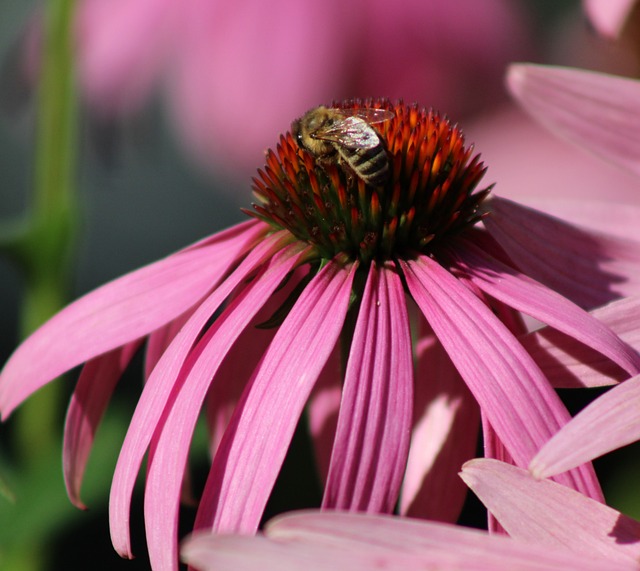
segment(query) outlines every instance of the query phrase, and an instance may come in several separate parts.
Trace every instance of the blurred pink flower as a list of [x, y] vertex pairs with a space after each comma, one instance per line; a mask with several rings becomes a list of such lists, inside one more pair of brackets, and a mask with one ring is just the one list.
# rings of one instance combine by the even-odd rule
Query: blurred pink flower
[[[336, 569], [348, 569], [352, 571], [369, 571], [376, 569], [403, 571], [430, 569], [441, 571], [556, 571], [561, 569], [567, 571], [637, 570], [638, 566], [627, 561], [610, 560], [598, 555], [568, 553], [566, 549], [550, 548], [462, 527], [395, 517], [308, 511], [279, 516], [267, 524], [263, 534], [255, 537], [196, 533], [183, 543], [182, 556], [185, 561], [200, 571], [281, 571], [285, 570], [332, 571]], [[570, 528], [577, 529], [575, 520]]]
[[84, 94], [95, 109], [109, 115], [135, 111], [148, 99], [153, 87], [162, 81], [176, 126], [190, 151], [202, 164], [230, 168], [234, 174], [251, 173], [255, 165], [260, 162], [274, 132], [283, 131], [291, 117], [323, 101], [356, 96], [382, 95], [424, 101], [456, 118], [502, 99], [501, 78], [507, 62], [523, 58], [529, 41], [524, 19], [514, 4], [506, 0], [458, 0], [447, 2], [408, 0], [398, 5], [381, 0], [298, 2], [294, 0], [227, 2], [208, 0], [80, 0], [77, 17], [79, 77]]
[[598, 32], [607, 37], [614, 38], [618, 37], [636, 3], [636, 0], [583, 0], [583, 7], [591, 22]]
[[[388, 152], [390, 174], [383, 186], [372, 188], [334, 164], [321, 166], [287, 133], [255, 181], [255, 218], [104, 286], [71, 304], [33, 334], [14, 353], [0, 375], [0, 409], [5, 417], [34, 391], [71, 368], [86, 362], [70, 404], [65, 431], [64, 472], [70, 497], [77, 506], [84, 468], [95, 431], [118, 379], [137, 348], [146, 340], [146, 382], [121, 450], [111, 489], [110, 518], [113, 544], [121, 555], [131, 557], [128, 525], [132, 488], [148, 451], [145, 508], [147, 538], [153, 569], [176, 569], [179, 502], [192, 433], [201, 408], [206, 405], [212, 433], [213, 462], [194, 525], [220, 531], [255, 532], [306, 402], [325, 491], [322, 507], [375, 512], [392, 512], [402, 489], [401, 511], [448, 520], [456, 518], [465, 492], [450, 483], [461, 463], [473, 455], [481, 412], [488, 454], [526, 467], [535, 453], [570, 418], [544, 371], [517, 337], [524, 333], [521, 311], [599, 353], [624, 377], [640, 372], [640, 356], [607, 326], [579, 308], [598, 305], [639, 288], [640, 242], [582, 229], [475, 188], [486, 170], [455, 127], [436, 113], [383, 101], [366, 103], [393, 109], [396, 118], [376, 126]], [[557, 477], [563, 483], [599, 500], [602, 494], [590, 464]], [[408, 316], [413, 313], [420, 337], [414, 351]], [[434, 492], [446, 497], [433, 504]]]

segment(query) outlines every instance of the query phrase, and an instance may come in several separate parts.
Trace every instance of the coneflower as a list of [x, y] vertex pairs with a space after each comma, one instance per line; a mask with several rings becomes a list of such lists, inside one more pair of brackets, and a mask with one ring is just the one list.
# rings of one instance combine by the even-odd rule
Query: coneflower
[[[479, 186], [485, 169], [457, 127], [436, 112], [384, 100], [343, 102], [338, 108], [381, 108], [393, 111], [393, 119], [374, 125], [389, 160], [389, 175], [381, 187], [370, 187], [339, 164], [318, 162], [287, 132], [255, 180], [252, 219], [116, 280], [75, 301], [39, 329], [18, 348], [0, 375], [0, 408], [5, 417], [31, 393], [64, 372], [86, 361], [67, 415], [64, 454], [65, 477], [71, 500], [80, 506], [79, 490], [93, 435], [121, 373], [137, 349], [146, 342], [146, 381], [124, 442], [113, 478], [110, 503], [111, 538], [119, 554], [130, 558], [129, 515], [132, 490], [144, 458], [148, 454], [145, 500], [146, 537], [154, 570], [178, 568], [177, 535], [180, 495], [192, 434], [201, 409], [208, 411], [214, 457], [194, 525], [218, 531], [252, 533], [256, 530], [298, 422], [307, 403], [324, 490], [323, 508], [392, 513], [402, 491], [401, 512], [454, 519], [465, 491], [449, 487], [463, 461], [473, 456], [481, 413], [488, 454], [525, 467], [541, 446], [570, 418], [543, 372], [517, 338], [524, 330], [520, 313], [525, 313], [605, 355], [628, 376], [640, 372], [640, 357], [608, 328], [569, 299], [523, 273], [523, 268], [584, 305], [612, 297], [611, 283], [617, 281], [613, 241], [605, 250], [593, 247], [599, 238], [538, 212], [498, 198]], [[559, 481], [598, 500], [602, 495], [590, 464], [557, 477]], [[431, 509], [425, 489], [441, 483], [441, 511]], [[598, 265], [606, 254], [606, 272]]]

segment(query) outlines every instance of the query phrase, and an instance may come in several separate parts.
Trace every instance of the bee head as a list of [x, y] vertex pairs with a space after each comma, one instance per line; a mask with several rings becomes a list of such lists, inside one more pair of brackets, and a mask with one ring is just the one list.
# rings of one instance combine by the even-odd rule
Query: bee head
[[301, 120], [302, 119], [298, 118], [291, 123], [291, 132], [294, 139], [299, 147], [303, 148], [302, 140], [301, 127]]

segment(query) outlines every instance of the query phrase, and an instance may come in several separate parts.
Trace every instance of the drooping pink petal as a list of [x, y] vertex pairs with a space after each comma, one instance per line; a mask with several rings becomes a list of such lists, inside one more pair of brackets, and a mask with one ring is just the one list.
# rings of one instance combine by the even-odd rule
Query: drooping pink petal
[[[489, 166], [488, 177], [496, 182], [499, 195], [547, 212], [544, 202], [570, 201], [575, 204], [579, 213], [582, 204], [601, 203], [601, 215], [605, 220], [614, 218], [609, 214], [609, 207], [615, 204], [638, 204], [637, 178], [632, 172], [601, 160], [596, 160], [582, 149], [559, 138], [540, 125], [514, 104], [490, 113], [484, 113], [465, 121], [465, 132], [469, 141], [474, 141], [477, 149], [481, 151], [484, 162]], [[573, 217], [549, 208], [549, 212], [569, 221], [573, 221]], [[594, 229], [600, 229], [596, 215]]]
[[452, 255], [461, 266], [465, 274], [481, 289], [488, 294], [511, 307], [540, 321], [568, 335], [608, 357], [631, 375], [640, 373], [640, 355], [631, 347], [622, 341], [609, 327], [561, 295], [493, 258], [466, 240], [460, 238]]
[[400, 502], [400, 514], [453, 523], [458, 519], [468, 490], [456, 475], [463, 463], [475, 456], [479, 423], [479, 410], [478, 405], [441, 345], [430, 330], [423, 333], [416, 349], [417, 359], [414, 406], [414, 424]]
[[[391, 560], [392, 569], [490, 569], [494, 570], [535, 569], [575, 569], [578, 562], [586, 564], [585, 569], [601, 569], [606, 560], [597, 557], [590, 563], [588, 559], [574, 559], [574, 555], [563, 549], [543, 548], [504, 537], [490, 536], [484, 532], [463, 527], [413, 519], [379, 515], [367, 515], [352, 513], [310, 511], [282, 515], [269, 522], [265, 528], [265, 536], [284, 545], [299, 542], [307, 544], [324, 546], [325, 552], [341, 555], [351, 552], [373, 555], [396, 555], [397, 568]], [[378, 568], [373, 557], [369, 562], [370, 568]], [[624, 563], [618, 563], [619, 568], [628, 568]]]
[[71, 502], [80, 509], [86, 509], [80, 498], [80, 491], [86, 465], [93, 443], [95, 434], [117, 383], [142, 342], [138, 341], [99, 356], [85, 364], [70, 401], [65, 422], [63, 452], [63, 470], [66, 489]]
[[273, 338], [276, 329], [259, 327], [263, 323], [272, 316], [275, 310], [279, 308], [284, 300], [281, 290], [272, 295], [266, 304], [248, 326], [242, 332], [222, 363], [217, 373], [216, 380], [212, 385], [206, 398], [206, 409], [210, 432], [210, 455], [214, 457], [224, 433], [230, 421], [244, 389], [246, 379], [249, 379]]
[[[630, 200], [638, 200], [637, 191], [632, 197], [628, 197], [626, 203], [624, 198], [615, 198], [616, 202], [601, 197], [597, 200], [585, 200], [577, 197], [573, 199], [561, 199], [556, 196], [548, 197], [535, 197], [527, 199], [526, 205], [580, 227], [589, 232], [594, 232], [636, 242], [640, 242], [640, 226], [637, 222], [640, 217], [640, 209], [637, 204], [631, 204]], [[634, 182], [633, 188], [635, 192], [637, 185], [637, 179], [630, 174], [625, 175]], [[616, 181], [610, 184], [618, 184]]]
[[[193, 249], [197, 249], [217, 243], [223, 239], [227, 240], [232, 238], [234, 236], [240, 236], [250, 231], [255, 225], [262, 229], [262, 234], [267, 234], [273, 229], [269, 228], [266, 228], [262, 223], [252, 218], [246, 221], [236, 224], [225, 230], [198, 240], [189, 245], [178, 252], [188, 251]], [[256, 239], [257, 240], [261, 239], [260, 238], [259, 234]]]
[[201, 332], [214, 313], [240, 283], [247, 279], [260, 265], [268, 261], [278, 250], [283, 237], [280, 233], [264, 239], [251, 250], [237, 269], [208, 297], [201, 303], [171, 343], [160, 359], [146, 383], [135, 410], [119, 455], [112, 481], [109, 510], [109, 518], [112, 542], [121, 557], [132, 558], [129, 530], [129, 515], [131, 498], [138, 473], [148, 447], [167, 406], [172, 402], [184, 377], [181, 372], [188, 355]]
[[632, 561], [636, 566], [640, 555], [640, 523], [601, 503], [594, 501], [575, 491], [549, 480], [537, 480], [529, 472], [498, 461], [486, 459], [475, 459], [466, 464], [461, 473], [461, 477], [499, 521], [512, 538], [551, 548], [564, 548], [578, 554], [595, 557], [606, 557], [611, 563]]
[[[562, 426], [569, 420], [569, 414], [539, 369], [515, 338], [481, 301], [437, 262], [426, 256], [421, 256], [416, 261], [400, 262], [411, 294], [489, 420], [501, 440], [518, 465], [526, 467], [539, 448]], [[600, 500], [602, 496], [593, 468], [587, 465], [560, 476], [562, 482]]]
[[640, 375], [618, 385], [599, 397], [584, 409], [546, 443], [532, 461], [529, 468], [534, 475], [541, 478], [548, 477], [586, 461], [590, 461], [606, 453], [636, 441], [640, 439]]
[[353, 571], [369, 570], [371, 564], [367, 558], [363, 558], [360, 564], [348, 556], [341, 558], [337, 555], [327, 557], [327, 547], [302, 543], [288, 543], [274, 542], [263, 536], [227, 535], [202, 532], [190, 535], [182, 544], [181, 553], [183, 561], [199, 571], [297, 571], [303, 569], [310, 571], [331, 571], [345, 564]]
[[340, 371], [340, 354], [339, 347], [336, 347], [319, 376], [310, 396], [307, 408], [307, 414], [310, 434], [312, 438], [317, 472], [322, 486], [324, 489], [328, 475], [331, 455], [336, 432], [339, 411], [342, 393], [342, 375]]
[[[520, 338], [522, 344], [540, 367], [555, 388], [599, 387], [617, 383], [628, 377], [610, 359], [578, 342], [574, 338], [547, 327], [527, 334]], [[629, 297], [608, 304], [591, 312], [594, 318], [605, 324], [633, 348], [640, 351], [640, 297]]]
[[520, 105], [538, 121], [554, 132], [601, 157], [640, 175], [640, 81], [586, 70], [530, 64], [512, 64], [507, 75], [507, 84]]
[[166, 417], [161, 428], [153, 437], [149, 456], [144, 503], [147, 543], [151, 564], [154, 569], [177, 570], [178, 560], [178, 548], [177, 541], [180, 492], [192, 436], [200, 411], [212, 381], [219, 367], [230, 349], [245, 328], [282, 281], [299, 263], [305, 252], [282, 250], [272, 258], [271, 263], [246, 286], [230, 303], [198, 342], [189, 356], [183, 368], [184, 382], [175, 392], [175, 399], [170, 409], [165, 412]]
[[640, 242], [584, 230], [561, 220], [494, 195], [487, 206], [490, 212], [483, 220], [487, 229], [524, 273], [585, 308], [590, 309], [604, 304], [616, 298], [640, 292]]
[[147, 379], [150, 375], [164, 352], [170, 344], [173, 339], [192, 314], [193, 308], [191, 309], [176, 318], [164, 326], [155, 331], [148, 336], [146, 345], [144, 367], [144, 378]]
[[[611, 571], [632, 571], [636, 568], [632, 564], [610, 563], [603, 559], [592, 559], [524, 544], [507, 539], [483, 535], [476, 531], [457, 528], [458, 534], [447, 538], [447, 542], [415, 552], [414, 534], [408, 537], [403, 547], [381, 547], [374, 542], [376, 538], [355, 540], [351, 538], [353, 530], [351, 525], [344, 524], [334, 533], [325, 537], [303, 537], [290, 540], [272, 540], [261, 535], [256, 537], [202, 533], [192, 535], [183, 544], [182, 555], [185, 562], [201, 571], [333, 571], [337, 570], [362, 571], [381, 569], [387, 571], [428, 570], [447, 571], [557, 571], [601, 571], [605, 568]], [[419, 530], [428, 534], [430, 529]], [[381, 531], [389, 531], [387, 525]], [[472, 545], [470, 539], [477, 539]]]
[[281, 326], [246, 390], [216, 455], [205, 488], [196, 519], [195, 528], [214, 526], [215, 531], [255, 532], [268, 497], [281, 466], [302, 409], [317, 378], [336, 345], [346, 313], [357, 263], [346, 268], [340, 263], [330, 262], [305, 288]]
[[380, 267], [374, 263], [370, 267], [357, 319], [348, 360], [335, 440], [322, 507], [379, 513], [392, 511], [397, 501], [407, 459], [412, 418], [413, 394], [413, 374], [412, 351], [409, 322], [402, 283], [395, 269], [387, 265]]
[[631, 11], [636, 3], [636, 0], [608, 0], [603, 2], [602, 0], [583, 0], [583, 7], [591, 22], [598, 32], [604, 36], [614, 39], [618, 37]]
[[[495, 431], [485, 415], [481, 410], [482, 433], [483, 441], [484, 457], [515, 465], [513, 459], [497, 435]], [[487, 528], [490, 533], [503, 534], [507, 533], [498, 521], [492, 512], [487, 512]]]
[[62, 310], [37, 330], [18, 347], [4, 367], [0, 376], [0, 407], [4, 419], [23, 400], [36, 390], [63, 373], [96, 356], [144, 336], [179, 315], [193, 305], [210, 290], [239, 255], [265, 232], [265, 224], [253, 224], [240, 233], [233, 229], [219, 234], [218, 239], [205, 246], [180, 252], [121, 277], [85, 295]]

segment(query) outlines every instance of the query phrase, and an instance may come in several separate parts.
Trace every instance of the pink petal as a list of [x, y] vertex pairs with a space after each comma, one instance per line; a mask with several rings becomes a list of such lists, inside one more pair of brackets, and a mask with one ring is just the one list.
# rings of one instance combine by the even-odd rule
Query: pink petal
[[397, 501], [407, 459], [412, 418], [413, 392], [413, 364], [409, 322], [402, 283], [396, 271], [390, 266], [378, 267], [374, 262], [370, 268], [358, 315], [348, 360], [335, 441], [322, 507], [373, 512], [391, 512]]
[[[474, 141], [476, 148], [481, 151], [484, 162], [489, 165], [488, 178], [497, 182], [498, 193], [502, 196], [529, 205], [547, 212], [546, 208], [540, 206], [540, 202], [572, 201], [579, 213], [582, 203], [600, 202], [608, 207], [600, 209], [600, 216], [594, 217], [595, 225], [587, 224], [588, 228], [599, 229], [598, 219], [615, 220], [608, 208], [616, 203], [638, 204], [637, 177], [629, 171], [605, 161], [593, 160], [593, 156], [578, 147], [558, 138], [536, 122], [514, 104], [489, 113], [481, 113], [463, 124], [468, 141]], [[573, 222], [573, 216], [560, 213], [559, 217]], [[549, 212], [556, 215], [555, 209], [550, 208]], [[636, 236], [640, 230], [636, 226]]]
[[536, 477], [544, 478], [559, 473], [640, 439], [640, 410], [638, 406], [640, 399], [640, 375], [613, 388], [598, 398], [583, 410], [557, 433], [550, 440], [533, 459], [529, 468]]
[[162, 355], [170, 344], [173, 339], [187, 321], [193, 312], [193, 307], [164, 326], [155, 331], [148, 336], [146, 346], [144, 368], [144, 379], [148, 378], [157, 364]]
[[[568, 199], [533, 197], [526, 200], [526, 205], [580, 227], [589, 232], [600, 234], [609, 235], [626, 240], [631, 240], [636, 243], [640, 241], [640, 226], [637, 222], [640, 217], [640, 208], [636, 205], [622, 202], [625, 198], [618, 197], [614, 199], [605, 201], [603, 197], [587, 200], [578, 198]], [[637, 190], [637, 178], [625, 173], [625, 176], [633, 182], [633, 191]], [[625, 200], [638, 200], [637, 191], [632, 195]], [[611, 184], [622, 185], [611, 180]], [[580, 180], [580, 185], [584, 184]]]
[[510, 65], [507, 77], [508, 86], [520, 105], [537, 120], [552, 131], [603, 158], [630, 170], [636, 174], [640, 174], [640, 84], [637, 80], [577, 69], [527, 64]]
[[293, 255], [291, 249], [282, 251], [273, 257], [269, 266], [249, 283], [230, 303], [194, 347], [181, 373], [185, 378], [181, 386], [174, 391], [175, 399], [169, 410], [164, 412], [166, 417], [160, 430], [154, 436], [149, 456], [147, 479], [145, 490], [145, 521], [147, 533], [147, 543], [152, 569], [177, 569], [178, 560], [177, 545], [180, 493], [193, 431], [203, 403], [212, 382], [222, 362], [234, 343], [265, 302], [293, 269], [298, 265], [304, 254]]
[[142, 343], [134, 342], [122, 348], [117, 349], [97, 357], [85, 364], [70, 401], [65, 421], [63, 453], [63, 469], [67, 493], [72, 503], [80, 509], [86, 509], [80, 498], [80, 490], [87, 462], [98, 426], [107, 407], [113, 391], [123, 372]]
[[132, 558], [129, 531], [129, 515], [131, 498], [137, 475], [150, 442], [163, 416], [165, 408], [173, 399], [184, 377], [180, 372], [195, 342], [214, 313], [240, 283], [247, 279], [259, 266], [269, 260], [277, 250], [283, 235], [274, 234], [262, 240], [244, 259], [238, 268], [207, 298], [201, 303], [162, 356], [148, 379], [137, 405], [122, 446], [112, 481], [109, 518], [112, 541], [115, 549], [124, 557]]
[[[409, 290], [415, 300], [501, 440], [518, 465], [526, 467], [539, 447], [569, 420], [568, 412], [528, 354], [506, 328], [480, 300], [447, 271], [429, 257], [421, 256], [417, 261], [401, 262]], [[587, 465], [560, 477], [565, 484], [597, 498], [602, 498], [592, 467]]]
[[591, 22], [599, 33], [610, 38], [617, 38], [621, 31], [637, 0], [583, 0], [583, 7]]
[[475, 455], [480, 420], [478, 405], [441, 345], [432, 333], [427, 337], [423, 336], [417, 350], [417, 368], [414, 405], [414, 424], [400, 503], [400, 514], [453, 523], [458, 519], [468, 490], [456, 475], [463, 463]]
[[277, 328], [263, 328], [259, 326], [267, 321], [282, 304], [285, 300], [293, 285], [297, 283], [296, 278], [290, 278], [287, 286], [272, 294], [260, 311], [248, 326], [242, 332], [228, 353], [217, 373], [215, 381], [210, 388], [206, 398], [207, 414], [210, 430], [211, 443], [210, 448], [211, 458], [214, 457], [224, 433], [232, 417], [233, 412], [237, 406], [245, 386], [245, 381], [249, 379], [274, 337]]
[[[309, 511], [283, 515], [269, 522], [265, 529], [265, 534], [274, 541], [284, 545], [301, 543], [309, 546], [322, 545], [326, 553], [338, 555], [338, 563], [342, 557], [352, 553], [371, 556], [369, 560], [370, 569], [387, 568], [376, 564], [376, 556], [395, 556], [390, 563], [392, 569], [454, 569], [458, 570], [503, 569], [579, 569], [579, 564], [585, 565], [585, 569], [601, 569], [606, 560], [600, 558], [590, 561], [563, 550], [528, 544], [504, 537], [490, 536], [481, 531], [462, 527], [406, 518], [377, 515], [366, 515], [350, 513]], [[349, 565], [337, 565], [341, 569], [350, 569]], [[627, 568], [626, 564], [619, 564], [619, 568]]]
[[321, 484], [324, 489], [328, 475], [331, 455], [336, 432], [342, 392], [342, 375], [340, 371], [340, 352], [337, 346], [325, 365], [311, 394], [307, 408], [307, 414], [310, 434], [313, 440], [314, 451], [317, 469]]
[[[263, 536], [221, 535], [201, 532], [189, 536], [182, 545], [181, 553], [183, 561], [193, 569], [200, 571], [297, 571], [304, 569], [311, 571], [329, 571], [335, 569], [336, 564], [343, 563], [337, 556], [328, 562], [326, 548], [319, 546], [285, 544], [271, 541]], [[359, 565], [353, 566], [355, 562], [349, 560], [349, 568], [358, 571], [365, 568]]]
[[[481, 414], [484, 457], [505, 462], [511, 465], [515, 465], [513, 459], [493, 429], [485, 414]], [[487, 514], [487, 528], [491, 534], [507, 534], [506, 530], [501, 525], [490, 510]]]
[[255, 532], [269, 494], [279, 471], [303, 407], [316, 380], [337, 342], [347, 310], [356, 264], [344, 269], [340, 263], [331, 262], [307, 285], [277, 333], [269, 349], [246, 390], [216, 455], [205, 488], [196, 520], [195, 528], [213, 526], [216, 531]]
[[619, 338], [611, 329], [588, 313], [557, 293], [483, 252], [480, 248], [464, 240], [459, 240], [454, 255], [457, 262], [462, 262], [462, 268], [466, 275], [483, 291], [507, 305], [540, 321], [572, 337], [606, 356], [630, 374], [640, 373], [640, 355]]
[[640, 523], [571, 489], [548, 480], [537, 480], [527, 471], [494, 460], [481, 459], [471, 461], [464, 466], [461, 477], [506, 529], [510, 536], [515, 539], [552, 548], [565, 548], [575, 553], [593, 557], [605, 557], [610, 561], [623, 563], [631, 561], [636, 565], [640, 555]]
[[[628, 378], [613, 362], [569, 336], [547, 327], [530, 333], [520, 338], [521, 342], [544, 372], [551, 383], [557, 388], [599, 387], [614, 384]], [[640, 297], [631, 297], [622, 299], [592, 311], [591, 315], [609, 327], [627, 343], [640, 351]]]
[[588, 232], [544, 213], [522, 206], [494, 195], [488, 205], [489, 214], [484, 218], [484, 223], [493, 238], [497, 240], [518, 267], [524, 273], [585, 308], [593, 308], [619, 297], [640, 292], [640, 242], [592, 232]]
[[239, 255], [265, 232], [265, 224], [257, 223], [239, 233], [234, 229], [221, 233], [209, 245], [183, 251], [135, 271], [102, 286], [66, 307], [37, 330], [20, 345], [6, 364], [0, 376], [0, 405], [4, 419], [23, 400], [40, 387], [72, 368], [96, 356], [137, 339], [166, 323], [192, 306], [220, 279]]
[[[359, 527], [343, 524], [336, 533], [327, 532], [326, 537], [305, 537], [288, 540], [272, 540], [263, 536], [253, 537], [202, 533], [191, 536], [183, 544], [182, 555], [185, 562], [201, 571], [333, 571], [337, 570], [366, 571], [377, 569], [388, 571], [424, 570], [451, 571], [550, 571], [600, 571], [605, 568], [612, 571], [633, 570], [634, 566], [608, 562], [602, 559], [595, 560], [539, 548], [504, 539], [482, 535], [478, 532], [459, 528], [459, 533], [441, 546], [420, 549], [419, 553], [414, 553], [414, 534], [407, 539], [403, 547], [381, 547], [375, 543], [375, 538], [355, 540], [349, 536]], [[458, 549], [460, 540], [472, 544], [463, 534], [476, 538], [475, 544]], [[392, 526], [387, 524], [381, 531], [388, 531]]]

